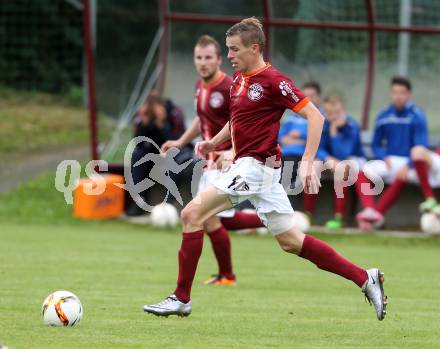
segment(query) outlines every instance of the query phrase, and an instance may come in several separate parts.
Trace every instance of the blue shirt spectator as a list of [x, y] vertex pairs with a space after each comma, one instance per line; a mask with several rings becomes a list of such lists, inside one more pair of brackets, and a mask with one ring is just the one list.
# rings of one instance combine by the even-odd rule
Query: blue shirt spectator
[[377, 116], [372, 143], [372, 147], [374, 154], [377, 159], [383, 159], [391, 155], [409, 157], [411, 148], [417, 145], [428, 147], [428, 132], [426, 116], [422, 109], [411, 102], [407, 101], [402, 108], [398, 109], [392, 104], [382, 110]]
[[355, 120], [350, 116], [346, 115], [344, 124], [336, 129], [335, 135], [330, 133], [331, 126], [330, 122], [326, 119], [324, 126], [318, 153], [321, 159], [325, 160], [330, 156], [339, 160], [344, 160], [350, 157], [365, 157], [362, 147], [360, 133], [360, 128], [356, 120]]

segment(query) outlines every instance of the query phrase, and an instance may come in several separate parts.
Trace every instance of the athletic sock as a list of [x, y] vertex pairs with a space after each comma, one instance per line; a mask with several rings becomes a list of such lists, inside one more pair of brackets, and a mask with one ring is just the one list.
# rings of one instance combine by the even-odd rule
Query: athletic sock
[[212, 247], [218, 263], [219, 270], [219, 274], [229, 279], [235, 279], [235, 275], [233, 273], [232, 266], [231, 249], [231, 245], [230, 238], [228, 232], [222, 224], [217, 230], [207, 233], [211, 241]]
[[[348, 187], [342, 187], [342, 185], [340, 185], [340, 189], [335, 190], [334, 195], [335, 214], [339, 214], [342, 218], [344, 216], [346, 208], [346, 204], [348, 199]], [[343, 193], [343, 197], [338, 197], [336, 193], [340, 191], [344, 192]], [[334, 184], [337, 185], [339, 184]]]
[[186, 303], [190, 300], [191, 289], [197, 266], [203, 247], [203, 231], [197, 231], [195, 232], [182, 234], [182, 243], [178, 254], [179, 270], [177, 283], [177, 287], [174, 293], [181, 302]]
[[413, 161], [415, 170], [416, 170], [419, 180], [421, 189], [426, 199], [427, 198], [434, 197], [433, 189], [429, 183], [428, 167], [426, 162], [421, 160], [416, 160], [418, 161]]
[[406, 183], [407, 182], [396, 179], [383, 193], [380, 197], [376, 206], [376, 210], [382, 214], [385, 214], [392, 205], [398, 198], [402, 190], [406, 185]]
[[310, 194], [303, 192], [303, 207], [305, 212], [311, 215], [313, 215], [315, 212], [316, 204], [318, 195], [316, 194]]
[[225, 217], [221, 218], [222, 225], [228, 230], [234, 230], [247, 229], [263, 227], [263, 224], [256, 213], [249, 213], [241, 211], [236, 211], [234, 217]]
[[363, 171], [360, 171], [358, 175], [358, 179], [355, 184], [356, 190], [359, 198], [364, 209], [365, 208], [374, 208], [375, 206], [374, 195], [366, 195], [369, 194], [373, 194], [370, 188], [372, 184]]
[[340, 255], [326, 243], [309, 235], [306, 235], [303, 244], [301, 252], [299, 256], [308, 260], [315, 264], [319, 268], [323, 270], [337, 274], [347, 279], [352, 281], [360, 287], [362, 287], [365, 282], [368, 278], [366, 271], [352, 263]]

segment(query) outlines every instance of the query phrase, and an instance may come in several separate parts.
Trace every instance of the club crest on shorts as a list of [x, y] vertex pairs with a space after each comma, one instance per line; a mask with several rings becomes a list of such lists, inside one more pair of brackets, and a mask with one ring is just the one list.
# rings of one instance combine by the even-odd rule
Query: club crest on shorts
[[224, 98], [221, 92], [215, 91], [210, 96], [209, 103], [212, 108], [218, 108], [222, 106], [224, 101]]
[[292, 99], [296, 102], [300, 101], [299, 100], [299, 97], [294, 93], [289, 83], [283, 80], [283, 81], [280, 82], [279, 87], [283, 96], [291, 95]]
[[250, 189], [248, 184], [240, 175], [236, 175], [232, 180], [228, 188], [233, 190], [236, 191], [249, 191], [249, 189]]
[[247, 95], [250, 100], [255, 101], [259, 100], [263, 95], [263, 87], [258, 83], [253, 83], [253, 84], [249, 86], [248, 90]]

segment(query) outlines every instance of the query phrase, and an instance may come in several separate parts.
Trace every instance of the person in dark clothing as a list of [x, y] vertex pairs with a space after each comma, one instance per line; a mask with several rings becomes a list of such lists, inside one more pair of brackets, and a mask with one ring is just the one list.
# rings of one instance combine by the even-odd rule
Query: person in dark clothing
[[[153, 141], [155, 145], [149, 142], [142, 142], [138, 143], [133, 151], [131, 159], [131, 172], [134, 185], [147, 178], [154, 164], [150, 160], [136, 166], [133, 166], [146, 155], [150, 153], [154, 153], [159, 154], [160, 147], [167, 141], [177, 139], [184, 133], [185, 129], [184, 114], [181, 108], [168, 99], [166, 100], [159, 96], [154, 90], [147, 98], [136, 114], [134, 120], [134, 137], [142, 136], [147, 137]], [[193, 157], [193, 146], [190, 144], [180, 150], [174, 159], [179, 165]], [[142, 209], [133, 202], [126, 210], [126, 214], [130, 216], [136, 216], [144, 213]], [[149, 189], [139, 194], [145, 199], [149, 194]], [[174, 173], [170, 172], [170, 176], [174, 181], [178, 181], [177, 177]]]

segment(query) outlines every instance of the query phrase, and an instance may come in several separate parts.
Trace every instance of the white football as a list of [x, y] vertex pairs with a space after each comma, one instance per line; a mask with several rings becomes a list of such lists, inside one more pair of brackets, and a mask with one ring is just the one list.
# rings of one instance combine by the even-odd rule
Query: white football
[[310, 221], [307, 215], [304, 213], [300, 211], [294, 211], [294, 221], [295, 227], [302, 231], [303, 232], [307, 232], [310, 228]]
[[48, 296], [44, 301], [42, 307], [43, 321], [45, 325], [52, 326], [73, 326], [79, 323], [83, 316], [83, 310], [82, 305], [78, 297], [69, 291], [56, 291]]
[[421, 229], [424, 233], [431, 234], [440, 234], [440, 220], [439, 216], [431, 212], [427, 212], [422, 214], [420, 222]]
[[154, 207], [150, 215], [150, 220], [152, 225], [156, 227], [162, 227], [160, 228], [169, 227], [175, 227], [179, 222], [179, 215], [177, 209], [173, 205], [166, 203], [162, 203]]

